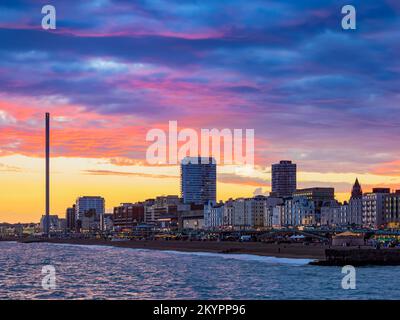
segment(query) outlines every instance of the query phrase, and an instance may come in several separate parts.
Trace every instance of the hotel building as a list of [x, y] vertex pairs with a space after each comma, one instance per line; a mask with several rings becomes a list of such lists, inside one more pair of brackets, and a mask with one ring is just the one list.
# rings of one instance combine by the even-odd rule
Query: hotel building
[[291, 197], [296, 189], [296, 165], [290, 161], [284, 160], [276, 164], [272, 164], [271, 174], [272, 176], [272, 195], [279, 197]]
[[216, 202], [216, 164], [214, 158], [194, 157], [187, 157], [182, 160], [181, 167], [181, 196], [183, 199], [183, 203], [188, 204], [204, 205], [211, 201]]
[[384, 215], [383, 211], [384, 207], [385, 199], [390, 193], [390, 189], [384, 188], [374, 188], [372, 192], [364, 194], [362, 198], [362, 225], [368, 228], [377, 229], [381, 227], [384, 223]]

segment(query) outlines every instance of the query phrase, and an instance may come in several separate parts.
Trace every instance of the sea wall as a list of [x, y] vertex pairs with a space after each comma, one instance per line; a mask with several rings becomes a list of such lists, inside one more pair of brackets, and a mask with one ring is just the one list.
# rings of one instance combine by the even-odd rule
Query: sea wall
[[322, 260], [311, 263], [317, 265], [339, 266], [348, 265], [358, 266], [367, 265], [400, 265], [400, 249], [325, 249], [325, 260]]

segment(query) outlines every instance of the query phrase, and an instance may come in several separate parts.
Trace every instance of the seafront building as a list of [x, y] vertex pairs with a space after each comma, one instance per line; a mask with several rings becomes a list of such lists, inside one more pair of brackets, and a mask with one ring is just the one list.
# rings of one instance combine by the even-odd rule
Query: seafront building
[[76, 205], [74, 205], [71, 207], [66, 209], [66, 213], [65, 217], [66, 221], [66, 227], [68, 232], [72, 232], [75, 231], [76, 227]]
[[400, 215], [399, 217], [400, 210], [399, 206], [400, 196], [400, 190], [397, 190], [392, 194], [389, 188], [373, 188], [372, 192], [364, 194], [362, 198], [362, 223], [364, 227], [375, 229], [383, 227], [397, 227], [400, 223]]
[[153, 210], [153, 206], [155, 203], [155, 199], [147, 199], [143, 202], [144, 208], [144, 222], [147, 224], [152, 224], [156, 223], [156, 217]]
[[171, 226], [177, 227], [178, 212], [182, 203], [182, 199], [175, 195], [168, 195], [166, 196], [160, 196], [153, 199], [146, 200], [144, 204], [145, 208], [145, 223], [151, 225], [163, 228], [167, 228]]
[[281, 198], [263, 196], [259, 195], [252, 198], [245, 198], [231, 199], [224, 203], [220, 203], [216, 204], [211, 202], [205, 207], [204, 211], [205, 229], [211, 229], [238, 230], [262, 230], [272, 226], [272, 211], [275, 206], [284, 202]]
[[[309, 222], [307, 223], [313, 225], [320, 224], [321, 220], [321, 208], [324, 206], [330, 206], [335, 204], [334, 188], [328, 187], [311, 187], [313, 188], [297, 189], [293, 194], [293, 199], [298, 199], [300, 198], [307, 199], [307, 201], [313, 203], [313, 213], [308, 214], [307, 217], [303, 217]], [[311, 204], [304, 201], [303, 200], [301, 206], [304, 206], [304, 210], [310, 210]], [[296, 226], [299, 220], [295, 220]]]
[[180, 198], [176, 195], [170, 195], [166, 196], [160, 196], [153, 199], [148, 199], [142, 202], [132, 203], [124, 203], [119, 206], [114, 208], [113, 219], [114, 227], [119, 230], [131, 230], [142, 224], [148, 225], [149, 227], [167, 229], [177, 227], [178, 215], [178, 210], [185, 210], [186, 207], [190, 207], [190, 205], [182, 207], [183, 205]]
[[225, 202], [223, 212], [223, 225], [224, 229], [228, 230], [232, 230], [233, 228], [233, 223], [234, 209], [233, 204], [234, 200], [232, 198]]
[[66, 230], [66, 219], [59, 218], [58, 215], [44, 215], [41, 217], [40, 224], [40, 230], [45, 233], [47, 223], [47, 219], [49, 219], [49, 231], [52, 232], [62, 232]]
[[313, 225], [317, 224], [316, 213], [314, 202], [308, 199], [304, 196], [295, 196], [297, 197], [290, 198], [285, 201], [283, 220], [283, 225], [287, 227], [288, 226]]
[[215, 203], [211, 201], [210, 200], [208, 204], [204, 206], [204, 226], [206, 229], [215, 230], [223, 229], [224, 225], [224, 205], [222, 202], [218, 203]]
[[395, 192], [388, 195], [387, 194], [384, 201], [383, 212], [383, 218], [388, 228], [399, 228], [400, 226], [400, 190], [396, 190]]
[[305, 198], [313, 202], [317, 212], [319, 211], [322, 206], [335, 200], [334, 192], [334, 188], [328, 187], [311, 187], [313, 188], [298, 189], [293, 193], [293, 197], [296, 198]]
[[201, 230], [205, 228], [204, 223], [204, 205], [194, 204], [193, 203], [189, 205], [185, 204], [179, 207], [178, 213], [178, 230], [192, 229], [193, 230]]
[[[65, 228], [70, 232], [76, 229], [80, 231], [132, 231], [144, 226], [154, 231], [197, 230], [226, 231], [261, 231], [273, 228], [316, 227], [338, 228], [343, 227], [363, 227], [374, 229], [385, 227], [400, 228], [400, 189], [393, 193], [387, 188], [374, 188], [372, 192], [364, 193], [357, 178], [352, 188], [350, 199], [342, 204], [335, 200], [334, 187], [315, 187], [296, 190], [296, 165], [289, 161], [282, 161], [272, 166], [272, 191], [269, 196], [261, 195], [248, 198], [229, 199], [225, 202], [216, 202], [216, 168], [212, 158], [194, 158], [186, 157], [181, 165], [181, 197], [174, 195], [159, 196], [154, 199], [148, 199], [142, 202], [130, 203], [123, 203], [119, 206], [115, 207], [112, 214], [104, 214], [104, 199], [100, 197], [79, 197], [75, 205], [66, 211]], [[51, 229], [59, 229], [59, 225]]]
[[136, 226], [144, 222], [144, 205], [140, 203], [122, 203], [119, 207], [114, 207], [113, 214], [113, 224], [116, 230], [132, 230]]
[[363, 195], [358, 179], [354, 183], [349, 201], [339, 205], [339, 203], [321, 207], [321, 226], [336, 227], [364, 227], [369, 229], [390, 228], [396, 228], [400, 226], [400, 190], [396, 190], [393, 194], [389, 188], [373, 188], [372, 192], [364, 193]]
[[233, 202], [233, 207], [232, 228], [234, 230], [243, 230], [250, 229], [252, 226], [253, 221], [251, 215], [247, 210], [248, 206], [246, 206], [246, 199], [244, 198], [239, 198], [234, 201]]
[[231, 229], [235, 230], [258, 229], [262, 229], [264, 226], [266, 212], [267, 206], [267, 197], [260, 195], [252, 198], [240, 198], [233, 201], [232, 206], [232, 222]]
[[296, 171], [297, 171], [296, 164], [291, 162], [293, 161], [283, 160], [276, 164], [272, 164], [271, 172], [272, 178], [271, 176], [272, 186], [272, 194], [277, 197], [291, 197], [296, 189], [297, 182]]
[[106, 213], [101, 216], [100, 226], [100, 230], [103, 232], [112, 232], [114, 229], [114, 217], [113, 213]]
[[[276, 208], [280, 208], [280, 206], [284, 203], [284, 199], [278, 197], [271, 196], [267, 197], [265, 201], [264, 216], [264, 227], [266, 228], [270, 228], [274, 226], [275, 225], [281, 225], [280, 222], [280, 217], [274, 216], [274, 209]], [[275, 212], [276, 216], [277, 212]]]
[[194, 157], [185, 157], [181, 163], [181, 196], [185, 204], [205, 205], [210, 201], [216, 201], [216, 164], [214, 158]]
[[361, 186], [357, 178], [352, 188], [351, 195], [349, 201], [342, 204], [335, 201], [329, 204], [325, 203], [321, 208], [321, 226], [335, 227], [346, 226], [362, 227], [362, 202], [363, 196]]
[[372, 193], [367, 193], [363, 195], [362, 202], [362, 222], [363, 226], [367, 228], [376, 229], [383, 225], [384, 220], [383, 217], [383, 211], [384, 199], [387, 193], [379, 192], [370, 192]]
[[105, 198], [98, 196], [85, 196], [77, 198], [75, 206], [76, 218], [76, 228], [81, 231], [92, 231], [100, 229], [100, 225], [101, 217], [105, 212]]
[[335, 227], [338, 226], [345, 224], [344, 222], [345, 218], [344, 218], [347, 214], [347, 208], [348, 204], [346, 203], [343, 205], [339, 204], [341, 203], [337, 203], [329, 206], [325, 206], [321, 207], [321, 226]]
[[18, 223], [14, 224], [6, 223], [0, 223], [0, 240], [1, 238], [5, 238], [22, 237], [27, 236], [42, 235], [43, 233], [43, 226], [41, 227], [39, 223]]
[[114, 208], [113, 221], [114, 230], [123, 231], [131, 231], [141, 227], [146, 227], [153, 230], [160, 231], [170, 231], [186, 229], [204, 229], [205, 205], [184, 204], [179, 196], [175, 195], [169, 195], [167, 196], [160, 196], [153, 199], [149, 199], [143, 202], [131, 203], [126, 203]]
[[[248, 198], [231, 199], [223, 204], [213, 205], [205, 208], [205, 229], [241, 230], [262, 230], [272, 228], [279, 228], [309, 226], [317, 227], [322, 226], [333, 228], [340, 227], [363, 227], [374, 229], [385, 227], [400, 227], [400, 189], [394, 193], [385, 188], [374, 188], [371, 193], [366, 193], [360, 196], [360, 192], [353, 192], [348, 202], [340, 203], [334, 199], [334, 188], [308, 188], [295, 191], [294, 196], [284, 198], [259, 196]], [[356, 181], [353, 189], [360, 189], [358, 181]]]
[[[284, 221], [283, 216], [284, 218], [284, 213], [285, 207], [283, 201], [281, 202], [283, 203], [275, 205], [271, 208], [272, 214], [271, 221], [271, 225], [266, 225], [274, 228], [279, 229], [283, 227], [284, 225]], [[270, 217], [267, 217], [268, 221], [270, 220]]]
[[251, 198], [239, 198], [234, 200], [232, 199], [228, 200], [225, 204], [219, 203], [209, 202], [209, 204], [204, 207], [204, 228], [214, 230], [218, 229], [233, 230], [245, 230], [254, 229], [258, 227], [263, 226], [264, 220], [265, 205], [263, 197]]
[[265, 216], [267, 215], [268, 203], [268, 197], [260, 195], [253, 197], [247, 200], [248, 208], [252, 216], [252, 227], [256, 229], [260, 229], [264, 228], [265, 224]]
[[362, 224], [362, 208], [363, 206], [362, 197], [360, 198], [351, 198], [348, 203], [346, 207], [346, 223], [349, 225], [361, 226]]
[[360, 226], [362, 225], [362, 202], [363, 194], [361, 186], [358, 180], [358, 178], [356, 178], [355, 182], [352, 188], [351, 195], [351, 197], [347, 205], [343, 206], [343, 211], [344, 211], [346, 215], [346, 219], [345, 221], [347, 225]]

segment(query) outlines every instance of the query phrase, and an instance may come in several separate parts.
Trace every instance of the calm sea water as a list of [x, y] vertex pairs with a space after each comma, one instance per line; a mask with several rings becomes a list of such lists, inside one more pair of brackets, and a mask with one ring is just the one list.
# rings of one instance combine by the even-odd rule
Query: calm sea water
[[[367, 267], [357, 268], [356, 281], [357, 288], [353, 290], [345, 290], [341, 288], [341, 281], [344, 275], [339, 267], [321, 267], [307, 265], [308, 259], [285, 259], [247, 255], [226, 255], [206, 253], [181, 253], [177, 252], [130, 249], [112, 247], [63, 245], [42, 243], [26, 244], [10, 242], [0, 242], [0, 299], [400, 299], [400, 267]], [[56, 271], [56, 289], [49, 291], [42, 289], [42, 267], [49, 264], [54, 266]]]

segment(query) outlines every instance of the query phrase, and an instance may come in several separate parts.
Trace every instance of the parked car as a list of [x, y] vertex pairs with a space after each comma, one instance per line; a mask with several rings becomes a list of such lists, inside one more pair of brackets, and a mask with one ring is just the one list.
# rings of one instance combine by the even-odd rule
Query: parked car
[[252, 236], [248, 235], [243, 235], [240, 237], [240, 241], [243, 242], [247, 242], [252, 241]]

